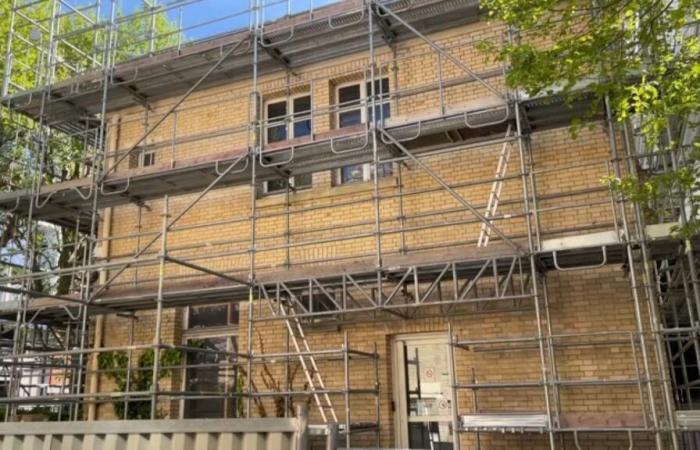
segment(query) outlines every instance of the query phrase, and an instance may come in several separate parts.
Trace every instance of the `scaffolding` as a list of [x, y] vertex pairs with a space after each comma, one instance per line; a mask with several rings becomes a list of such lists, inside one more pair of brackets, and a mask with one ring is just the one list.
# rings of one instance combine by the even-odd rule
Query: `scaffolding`
[[[552, 450], [569, 435], [578, 449], [582, 433], [622, 433], [633, 449], [637, 436], [653, 439], [655, 448], [680, 448], [700, 426], [700, 416], [693, 416], [698, 386], [700, 294], [693, 242], [674, 239], [671, 228], [688, 220], [683, 195], [660, 207], [665, 215], [649, 225], [642, 207], [608, 191], [597, 179], [682, 167], [693, 163], [684, 144], [668, 155], [640, 151], [631, 123], [619, 127], [609, 106], [588, 120], [603, 120], [609, 137], [609, 158], [541, 169], [535, 164], [530, 136], [537, 131], [566, 126], [572, 118], [588, 115], [589, 100], [583, 93], [572, 106], [556, 95], [528, 99], [504, 86], [505, 66], [466, 62], [457, 54], [482, 42], [469, 36], [447, 44], [430, 38], [435, 33], [479, 20], [479, 4], [466, 0], [350, 0], [322, 6], [285, 0], [251, 0], [248, 6], [196, 24], [183, 24], [189, 8], [203, 8], [207, 0], [146, 1], [138, 11], [123, 15], [117, 0], [75, 4], [65, 0], [12, 1], [2, 94], [8, 122], [15, 128], [13, 162], [25, 168], [28, 183], [0, 194], [0, 208], [26, 228], [25, 249], [1, 257], [21, 267], [0, 279], [0, 290], [16, 296], [0, 310], [13, 339], [3, 339], [2, 375], [7, 390], [5, 420], [15, 420], [23, 405], [51, 406], [61, 421], [94, 418], [98, 403], [124, 403], [124, 419], [131, 403], [150, 403], [149, 419], [158, 419], [163, 403], [215, 398], [230, 402], [247, 417], [254, 417], [256, 405], [272, 398], [282, 399], [286, 415], [295, 400], [307, 399], [316, 407], [319, 433], [344, 433], [347, 448], [354, 433], [380, 434], [380, 355], [376, 348], [351, 348], [346, 334], [339, 348], [315, 348], [306, 327], [504, 310], [532, 311], [534, 327], [528, 336], [458, 337], [450, 330], [453, 430], [479, 443], [484, 433], [544, 433]], [[616, 332], [554, 333], [550, 315], [547, 280], [548, 272], [593, 269], [613, 264], [626, 265], [634, 307], [635, 328]], [[164, 308], [218, 302], [247, 304], [246, 351], [224, 352], [162, 342]], [[339, 80], [358, 80], [367, 89], [357, 102], [312, 102], [309, 110], [269, 118], [263, 110], [272, 93], [315, 92], [329, 77], [320, 72], [297, 78], [297, 69], [351, 54], [355, 68], [333, 74]], [[639, 392], [639, 412], [611, 426], [572, 420], [561, 401], [562, 390], [630, 386]], [[557, 374], [557, 354], [573, 347], [630, 349], [636, 373], [610, 378], [567, 379]], [[537, 378], [492, 382], [472, 374], [470, 383], [457, 378], [459, 349], [501, 353], [533, 352]], [[93, 315], [110, 314], [130, 318], [143, 309], [155, 311], [154, 343], [111, 347], [92, 347]], [[317, 196], [313, 204], [294, 204], [290, 197], [301, 192], [292, 178], [364, 163], [370, 166], [367, 186]], [[46, 222], [75, 231], [71, 267], [36, 268], [37, 228]], [[494, 160], [494, 177], [452, 181], [433, 168], [434, 160], [461, 152], [481, 152]], [[127, 351], [126, 386], [140, 370], [152, 379], [145, 391], [96, 392], [90, 381], [120, 369], [99, 367], [99, 354]], [[230, 378], [232, 392], [195, 392], [161, 385], [161, 374], [213, 366]], [[525, 413], [480, 411], [479, 392], [515, 389], [540, 391], [543, 411]], [[190, 221], [191, 213], [221, 188], [247, 186], [249, 208], [214, 220]], [[356, 125], [274, 143], [267, 140], [269, 130], [309, 122], [308, 126], [359, 109], [369, 117]], [[189, 117], [223, 101], [245, 106], [247, 118], [239, 123], [217, 122], [195, 133], [178, 130], [178, 117]], [[81, 147], [76, 176], [63, 181], [49, 155], [52, 140], [59, 137]], [[435, 77], [384, 92], [382, 80], [397, 77], [396, 66], [417, 64], [424, 58], [436, 65]], [[570, 176], [579, 171], [596, 174], [595, 186], [540, 194], [537, 179], [556, 173]], [[286, 352], [256, 352], [255, 328], [278, 322], [285, 325]], [[117, 234], [104, 231], [112, 207], [138, 207], [138, 230]], [[342, 227], [303, 223], [309, 216], [331, 214], [344, 207], [364, 208], [371, 218], [349, 217]], [[545, 215], [580, 210], [596, 219], [563, 228], [543, 224]], [[273, 363], [287, 382], [282, 390], [265, 391], [253, 374]], [[217, 363], [162, 365], [168, 349], [185, 355], [212, 354]], [[452, 227], [465, 230], [460, 240], [422, 242], [414, 236], [426, 230], [440, 232]], [[351, 398], [370, 399], [376, 405], [373, 420], [354, 421]], [[439, 193], [457, 205], [410, 211], [407, 204]], [[159, 232], [141, 222], [146, 200], [162, 206]], [[284, 180], [283, 201], [271, 205], [261, 195], [272, 180]], [[69, 278], [70, 295], [36, 291], [35, 285]], [[197, 96], [203, 90], [246, 79], [248, 90]], [[351, 383], [353, 361], [374, 374], [368, 386]], [[308, 249], [358, 242], [368, 251], [338, 253]], [[189, 42], [185, 36], [220, 23], [228, 31]], [[410, 166], [433, 184], [412, 186], [404, 180]], [[299, 363], [306, 383], [303, 389], [290, 385], [288, 374]], [[411, 101], [433, 102], [435, 109], [417, 116], [406, 105]], [[422, 44], [423, 52], [399, 53], [396, 44], [412, 39]], [[154, 352], [151, 365], [133, 369], [133, 358], [147, 350]], [[130, 143], [121, 147], [116, 127], [136, 129]], [[188, 240], [185, 236], [216, 234], [228, 226], [238, 235]], [[179, 23], [158, 32], [156, 24], [176, 11]], [[387, 164], [394, 166], [395, 187], [378, 176]], [[341, 361], [341, 381], [332, 385], [325, 374]], [[512, 37], [512, 31], [497, 29], [488, 37], [495, 42]], [[115, 123], [109, 117], [121, 110], [137, 111]], [[21, 52], [37, 63], [30, 67], [12, 57]], [[203, 156], [187, 152], [204, 144], [214, 149]], [[453, 93], [467, 86], [473, 92], [466, 102]], [[487, 193], [482, 203], [466, 198], [475, 191]], [[147, 168], [131, 164], [153, 157]], [[391, 105], [393, 117], [384, 117], [384, 105]], [[284, 224], [279, 230], [267, 231], [271, 222]], [[460, 412], [469, 396], [472, 412]], [[144, 34], [128, 34], [135, 23]]]

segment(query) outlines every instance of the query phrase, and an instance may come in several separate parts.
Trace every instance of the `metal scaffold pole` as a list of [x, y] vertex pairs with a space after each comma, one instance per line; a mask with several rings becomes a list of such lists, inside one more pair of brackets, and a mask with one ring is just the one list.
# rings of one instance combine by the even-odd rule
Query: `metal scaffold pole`
[[[545, 332], [549, 326], [547, 322], [547, 328], [543, 329], [541, 315], [543, 302], [545, 310], [545, 319], [549, 320], [548, 303], [541, 298], [538, 285], [540, 277], [532, 227], [533, 213], [530, 207], [530, 199], [528, 173], [525, 164], [525, 154], [523, 142], [524, 136], [521, 121], [520, 106], [516, 98], [514, 106], [519, 159], [521, 176], [522, 192], [524, 211], [526, 217], [525, 222], [527, 231], [528, 255], [530, 270], [530, 276], [531, 292], [533, 296], [538, 348], [541, 367], [541, 374], [545, 411], [547, 418], [547, 429], [549, 441], [549, 445], [552, 450], [556, 448], [554, 429], [555, 423], [551, 406], [549, 370], [547, 366], [546, 345], [549, 339]], [[546, 299], [546, 295], [542, 296]]]
[[[25, 273], [34, 272], [36, 263], [36, 236], [38, 224], [34, 220], [34, 210], [39, 205], [38, 194], [44, 181], [44, 174], [48, 145], [47, 141], [51, 133], [45, 122], [45, 114], [51, 91], [52, 69], [55, 48], [53, 42], [57, 19], [58, 0], [51, 0], [49, 36], [45, 58], [41, 61], [39, 66], [43, 71], [37, 74], [37, 83], [44, 78], [45, 85], [41, 89], [41, 100], [38, 120], [35, 126], [38, 133], [37, 150], [31, 152], [32, 157], [27, 167], [27, 175], [31, 182], [31, 195], [29, 199], [29, 207], [26, 224], [25, 249], [23, 255], [23, 264]], [[10, 372], [8, 393], [11, 398], [19, 395], [24, 374], [18, 359], [25, 351], [26, 342], [31, 331], [31, 325], [27, 320], [27, 314], [31, 297], [26, 292], [33, 291], [33, 280], [27, 278], [23, 283], [24, 292], [21, 296], [20, 305], [13, 334], [13, 366]], [[9, 405], [5, 413], [6, 420], [15, 420], [16, 405]], [[11, 37], [14, 30], [11, 28], [8, 43], [8, 62], [11, 57]], [[11, 77], [11, 73], [7, 73], [6, 78]], [[14, 17], [14, 8], [11, 16]]]
[[163, 292], [166, 275], [167, 249], [167, 240], [169, 213], [169, 199], [167, 195], [163, 199], [162, 228], [159, 257], [158, 282], [156, 302], [156, 308], [155, 327], [153, 343], [153, 369], [151, 387], [151, 399], [150, 416], [152, 420], [157, 418], [160, 370], [162, 323], [163, 319]]
[[[635, 263], [636, 258], [632, 247], [631, 230], [628, 223], [625, 199], [621, 198], [618, 201], [620, 208], [623, 235], [626, 240], [625, 245], [626, 256], [629, 267], [629, 276], [634, 305], [635, 323], [639, 340], [643, 366], [644, 382], [647, 394], [647, 400], [652, 421], [655, 443], [657, 450], [664, 448], [661, 426], [657, 410], [657, 403], [655, 398], [654, 389], [651, 378], [651, 371], [648, 352], [646, 333], [643, 323], [642, 306], [639, 290], [643, 288], [639, 283]], [[605, 113], [611, 156], [616, 176], [620, 178], [619, 161], [619, 156], [617, 152], [617, 139], [615, 135], [613, 114], [608, 99], [605, 103]], [[678, 443], [674, 433], [672, 433], [672, 441], [674, 450], [678, 448]]]
[[[22, 136], [31, 148], [11, 158], [31, 182], [0, 194], [0, 203], [26, 231], [17, 269], [0, 275], [0, 292], [18, 299], [0, 315], [16, 319], [0, 367], [9, 385], [4, 419], [13, 420], [32, 405], [46, 406], [62, 420], [98, 420], [110, 403], [123, 421], [143, 407], [144, 420], [156, 419], [180, 401], [180, 413], [189, 418], [195, 401], [214, 399], [224, 405], [224, 418], [270, 416], [265, 406], [286, 417], [300, 401], [314, 404], [314, 426], [341, 437], [346, 447], [367, 441], [352, 434], [376, 432], [376, 445], [389, 440], [379, 424], [387, 394], [379, 384], [392, 369], [386, 337], [398, 330], [448, 332], [452, 395], [448, 403], [454, 447], [485, 446], [493, 432], [541, 433], [549, 449], [562, 448], [592, 433], [653, 437], [655, 448], [682, 447], [683, 427], [673, 393], [695, 404], [692, 372], [699, 356], [700, 284], [691, 241], [647, 236], [643, 209], [607, 192], [596, 176], [637, 174], [636, 160], [625, 135], [626, 155], [619, 155], [610, 105], [606, 105], [608, 148], [602, 130], [576, 155], [561, 136], [575, 111], [558, 98], [526, 97], [502, 87], [506, 67], [474, 58], [482, 38], [503, 42], [501, 27], [472, 29], [480, 13], [452, 0], [423, 2], [345, 1], [300, 12], [292, 0], [248, 0], [246, 10], [221, 13], [226, 33], [186, 42], [196, 34], [186, 7], [206, 0], [142, 1], [143, 10], [123, 14], [118, 0], [98, 0], [94, 5], [72, 6], [70, 0], [12, 0], [2, 91], [9, 115], [31, 124]], [[609, 330], [580, 333], [599, 337], [595, 343], [559, 343], [575, 334], [557, 334], [558, 327], [568, 326], [567, 283], [580, 283], [582, 303], [609, 292], [586, 284], [594, 276], [617, 280], [619, 267], [628, 268], [633, 302], [619, 309], [622, 338], [611, 339]], [[574, 375], [565, 348], [623, 342], [632, 349], [622, 375]], [[473, 367], [471, 382], [459, 383], [466, 362], [513, 351], [531, 352], [526, 376], [513, 381]], [[581, 411], [566, 389], [601, 385], [626, 387], [623, 419], [612, 420], [606, 404]], [[489, 411], [488, 391], [522, 389], [536, 411], [507, 411]], [[69, 262], [38, 264], [45, 225], [78, 237], [51, 246], [52, 255], [72, 245]], [[82, 148], [70, 161], [80, 167], [74, 176], [57, 176], [49, 146], [56, 137]], [[198, 311], [226, 304], [226, 325], [195, 325]], [[216, 372], [228, 384], [208, 390], [191, 381], [202, 371]], [[26, 82], [17, 48], [41, 56]], [[179, 26], [159, 34], [160, 20], [177, 9]], [[74, 35], [93, 46], [70, 62]], [[128, 316], [128, 337], [104, 333]], [[170, 308], [189, 308], [173, 334]], [[510, 336], [521, 328], [507, 326], [510, 312], [524, 320], [523, 336]], [[612, 301], [628, 301], [627, 286], [613, 285]], [[22, 18], [33, 3], [47, 9], [42, 18]], [[604, 430], [587, 428], [588, 419], [620, 423]], [[667, 162], [674, 170], [688, 162], [679, 149]], [[115, 379], [125, 370], [125, 392], [109, 392]], [[214, 350], [188, 343], [226, 337]], [[69, 277], [69, 291], [42, 286]], [[584, 326], [603, 328], [615, 326], [594, 316]], [[478, 322], [487, 317], [505, 324], [494, 331]], [[350, 366], [363, 357], [374, 366], [365, 372]], [[183, 362], [169, 366], [168, 350], [179, 351]], [[142, 367], [143, 352], [153, 352], [152, 366]], [[107, 367], [105, 353], [127, 367]], [[459, 339], [473, 319], [475, 336]], [[81, 30], [70, 30], [69, 17], [80, 18]], [[586, 270], [581, 279], [556, 272]], [[145, 35], [127, 35], [135, 21]], [[474, 350], [468, 357], [455, 356], [455, 348]], [[690, 219], [681, 207], [681, 225]], [[659, 256], [658, 246], [673, 244]]]
[[[107, 163], [106, 155], [109, 137], [107, 131], [108, 124], [107, 111], [107, 101], [109, 93], [110, 79], [117, 51], [114, 47], [116, 41], [115, 22], [117, 15], [117, 0], [110, 0], [109, 20], [104, 38], [103, 48], [100, 120], [92, 163], [91, 192], [92, 196], [91, 200], [89, 234], [83, 254], [83, 267], [89, 266], [94, 263], [100, 215], [99, 210], [100, 206], [99, 187], [100, 179]], [[88, 335], [88, 306], [90, 302], [92, 289], [92, 271], [87, 271], [82, 273], [82, 281], [80, 289], [80, 297], [82, 304], [80, 308], [83, 314], [80, 332], [80, 349], [84, 349], [89, 340]], [[79, 369], [77, 376], [75, 393], [79, 394], [82, 388], [83, 378], [83, 370]], [[78, 366], [83, 368], [84, 358], [82, 351], [78, 356]], [[74, 420], [78, 420], [78, 415], [82, 413], [77, 406], [74, 411]]]
[[249, 96], [248, 113], [248, 130], [247, 137], [248, 143], [247, 147], [251, 173], [250, 184], [250, 221], [249, 265], [248, 280], [250, 284], [248, 290], [247, 313], [247, 353], [248, 357], [246, 381], [247, 385], [246, 390], [248, 394], [246, 412], [247, 417], [252, 417], [253, 380], [254, 334], [254, 303], [256, 292], [255, 288], [256, 252], [256, 214], [257, 190], [256, 179], [257, 157], [260, 151], [261, 141], [260, 96], [258, 92], [258, 71], [261, 25], [262, 7], [261, 0], [250, 0], [251, 10], [251, 23], [253, 39], [252, 84]]

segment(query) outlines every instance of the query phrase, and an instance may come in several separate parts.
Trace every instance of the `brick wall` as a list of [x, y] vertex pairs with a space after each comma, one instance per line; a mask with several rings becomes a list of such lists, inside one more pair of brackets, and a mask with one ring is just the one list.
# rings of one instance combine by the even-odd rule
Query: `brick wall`
[[[313, 174], [313, 189], [291, 193], [288, 204], [284, 195], [265, 196], [256, 201], [256, 272], [293, 266], [339, 263], [373, 255], [376, 247], [374, 228], [375, 214], [372, 182], [335, 187], [330, 171]], [[609, 197], [599, 180], [608, 174], [606, 160], [610, 157], [603, 125], [595, 124], [574, 138], [565, 128], [534, 133], [524, 156], [533, 163], [542, 238], [548, 238], [613, 228]], [[398, 165], [394, 165], [393, 175], [380, 179], [381, 248], [386, 255], [474, 245], [482, 225], [419, 167], [407, 161], [398, 179]], [[177, 164], [189, 158], [246, 147], [250, 137], [247, 124], [251, 101], [249, 82], [240, 82], [196, 93], [146, 141], [157, 151], [156, 164]], [[217, 270], [247, 275], [249, 266], [251, 189], [246, 186], [214, 190], [205, 196], [168, 235], [169, 254]], [[493, 104], [487, 89], [477, 82], [457, 83], [466, 75], [456, 64], [439, 57], [417, 40], [401, 43], [394, 54], [380, 49], [378, 71], [388, 77], [391, 92], [401, 94], [392, 99], [392, 118], [427, 116], [437, 113], [442, 99], [445, 110], [479, 102]], [[549, 275], [551, 326], [554, 334], [635, 331], [633, 304], [623, 268], [610, 266], [602, 269]], [[448, 321], [438, 310], [438, 318], [405, 320], [371, 320], [339, 328], [321, 324], [309, 332], [312, 349], [340, 348], [345, 330], [354, 349], [369, 351], [378, 345], [382, 446], [394, 445], [392, 403], [392, 337], [402, 333], [446, 332]], [[314, 133], [324, 133], [335, 127], [336, 87], [343, 82], [365, 79], [368, 58], [353, 56], [310, 67], [291, 75], [263, 77], [259, 89], [263, 100], [305, 91], [312, 94]], [[502, 143], [429, 156], [422, 160], [479, 210], [485, 210]], [[606, 379], [635, 377], [640, 358], [626, 341], [613, 345], [573, 345], [562, 341], [556, 351], [556, 366], [561, 380]], [[532, 301], [517, 306], [498, 302], [493, 310], [479, 311], [471, 307], [459, 308], [449, 319], [457, 336], [479, 339], [536, 335]], [[538, 349], [528, 348], [517, 351], [457, 351], [458, 378], [466, 382], [474, 373], [480, 381], [539, 380], [541, 376]], [[136, 253], [162, 226], [163, 199], [113, 209], [109, 258], [114, 261]], [[614, 386], [561, 386], [561, 411], [582, 417], [597, 413], [641, 412], [638, 385]], [[526, 237], [518, 145], [513, 146], [495, 223], [507, 235], [518, 240]], [[457, 58], [479, 73], [498, 69], [475, 46], [481, 39], [500, 40], [501, 28], [477, 24], [434, 36], [437, 41], [450, 49]], [[110, 121], [110, 142], [117, 153], [128, 149], [174, 100], [160, 102], [146, 115], [137, 109], [122, 111]], [[544, 401], [541, 388], [480, 392], [479, 403], [481, 411], [543, 411]], [[527, 435], [482, 435], [482, 448], [545, 448], [547, 436]], [[260, 336], [268, 353], [285, 350], [285, 334], [280, 322], [256, 325], [253, 349], [260, 352]], [[158, 272], [156, 265], [127, 269], [114, 285], [154, 290]], [[162, 340], [177, 343], [182, 342], [182, 310], [166, 310]], [[104, 345], [127, 344], [128, 329], [124, 318], [108, 317]], [[153, 342], [153, 312], [139, 313], [133, 343]], [[619, 448], [627, 437], [581, 435], [584, 448]], [[372, 420], [374, 397], [366, 395], [352, 401], [353, 420]], [[342, 386], [342, 366], [336, 361], [321, 362], [321, 371], [330, 386]], [[353, 386], [371, 386], [371, 364], [362, 361], [349, 377]], [[190, 280], [202, 275], [169, 263], [166, 275], [169, 281]], [[198, 194], [171, 197], [168, 209], [171, 217], [184, 209]], [[162, 401], [162, 415], [177, 414], [177, 402]], [[473, 409], [472, 398], [466, 393], [460, 397], [460, 411]], [[99, 418], [114, 417], [108, 404], [99, 409]], [[440, 70], [447, 82], [441, 89], [434, 85]], [[182, 378], [163, 381], [174, 390]], [[462, 435], [463, 443], [472, 445], [473, 435]], [[354, 445], [372, 445], [372, 441], [359, 438]], [[240, 349], [247, 348], [246, 333], [242, 332]], [[487, 79], [502, 88], [501, 78]], [[260, 366], [253, 372], [260, 386]], [[146, 256], [155, 256], [158, 242]], [[282, 376], [279, 367], [271, 369], [276, 376]], [[101, 380], [100, 391], [108, 387], [107, 381]], [[304, 385], [299, 373], [294, 383]], [[129, 170], [126, 161], [118, 170]], [[294, 211], [287, 220], [284, 211]], [[136, 238], [133, 233], [151, 233]]]
[[[558, 380], [571, 382], [596, 379], [619, 380], [637, 379], [636, 366], [642, 366], [639, 343], [633, 350], [627, 334], [636, 331], [633, 303], [626, 275], [622, 267], [606, 267], [599, 269], [553, 273], [547, 278], [552, 332], [554, 336], [596, 333], [621, 333], [606, 337], [562, 337], [555, 339], [555, 357]], [[390, 407], [395, 396], [392, 361], [392, 339], [399, 335], [415, 333], [446, 333], [449, 322], [458, 338], [471, 340], [530, 337], [538, 335], [533, 302], [525, 302], [518, 309], [504, 303], [488, 311], [465, 308], [452, 312], [449, 320], [443, 317], [422, 319], [369, 321], [340, 327], [327, 324], [307, 327], [307, 336], [313, 349], [339, 349], [343, 342], [343, 334], [347, 331], [351, 349], [372, 352], [376, 343], [379, 355], [380, 404], [382, 429], [382, 446], [394, 446], [394, 418]], [[455, 350], [456, 373], [459, 383], [470, 383], [474, 374], [479, 383], [539, 381], [542, 375], [538, 349], [534, 344], [519, 345], [506, 350], [507, 344]], [[641, 414], [639, 387], [635, 384], [615, 386], [560, 386], [560, 412], [571, 420], [589, 420], [598, 413], [611, 413], [615, 416]], [[533, 388], [481, 390], [478, 397], [480, 412], [545, 412], [542, 387]], [[535, 434], [508, 435], [481, 433], [482, 448], [548, 448], [547, 438]], [[269, 353], [284, 351], [286, 335], [281, 322], [262, 322], [255, 325], [253, 349]], [[353, 388], [368, 388], [374, 384], [372, 363], [358, 358], [351, 363], [350, 383]], [[579, 439], [584, 448], [619, 448], [628, 437], [614, 434], [604, 436], [582, 433]], [[374, 421], [374, 401], [371, 395], [360, 395], [351, 398], [352, 421]], [[340, 389], [344, 386], [342, 361], [321, 361], [318, 366], [329, 389]], [[470, 390], [463, 390], [460, 395], [460, 413], [467, 414], [475, 410]], [[343, 396], [335, 396], [333, 400], [341, 420], [345, 418]], [[650, 445], [649, 436], [637, 435], [634, 442], [640, 449]], [[358, 446], [374, 444], [371, 436], [353, 438], [353, 444]], [[464, 448], [472, 448], [474, 435], [465, 433], [461, 436]], [[320, 420], [317, 409], [311, 404], [312, 419]], [[551, 377], [551, 358], [547, 355], [548, 376]], [[246, 348], [246, 336], [241, 336], [240, 348]], [[278, 366], [276, 374], [281, 377], [283, 369]], [[296, 383], [297, 388], [304, 384], [299, 378]]]
[[[358, 257], [371, 256], [375, 249], [373, 183], [359, 183], [333, 188], [328, 172], [315, 174], [313, 189], [290, 194], [290, 203], [286, 204], [284, 195], [273, 195], [256, 200], [256, 266], [259, 272], [291, 265], [317, 264], [322, 260], [340, 261]], [[608, 174], [605, 159], [607, 155], [606, 138], [602, 126], [596, 126], [573, 139], [565, 128], [533, 134], [532, 145], [542, 238], [612, 229], [613, 218], [609, 196], [599, 180]], [[409, 161], [402, 169], [401, 187], [395, 167], [394, 175], [380, 179], [380, 215], [383, 251], [387, 254], [433, 249], [476, 243], [482, 224], [419, 167]], [[247, 274], [250, 259], [250, 187], [236, 187], [214, 190], [201, 199], [178, 223], [168, 235], [169, 254], [218, 270]], [[424, 158], [425, 163], [481, 211], [485, 211], [502, 144], [497, 144]], [[161, 199], [145, 202], [145, 206], [130, 205], [114, 208], [110, 260], [129, 257], [138, 251], [160, 231], [162, 225], [163, 203]], [[511, 238], [524, 239], [526, 235], [517, 147], [511, 153], [495, 225]], [[117, 279], [115, 286], [155, 287], [157, 267], [154, 261], [150, 266], [130, 269]], [[197, 194], [170, 197], [169, 213], [172, 218], [190, 204]], [[188, 269], [169, 264], [166, 276], [174, 280], [200, 275]], [[155, 257], [160, 244], [156, 242], [144, 256]], [[284, 247], [288, 235], [291, 246], [288, 256]], [[287, 208], [292, 211], [287, 222], [284, 212]]]

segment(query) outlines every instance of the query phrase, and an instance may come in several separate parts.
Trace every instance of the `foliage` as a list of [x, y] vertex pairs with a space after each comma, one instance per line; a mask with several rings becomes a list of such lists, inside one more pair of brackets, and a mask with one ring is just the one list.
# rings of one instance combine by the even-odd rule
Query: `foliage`
[[[700, 0], [596, 0], [592, 2], [543, 0], [485, 0], [483, 4], [491, 17], [517, 30], [516, 38], [500, 47], [490, 47], [498, 59], [510, 63], [507, 81], [510, 86], [523, 89], [530, 95], [559, 92], [570, 102], [585, 92], [593, 97], [591, 112], [600, 111], [607, 97], [618, 121], [622, 122], [634, 118], [639, 124], [638, 131], [644, 139], [647, 151], [669, 152], [679, 149], [679, 129], [684, 123], [695, 127], [694, 114], [700, 111], [700, 41], [697, 30], [700, 19]], [[646, 179], [627, 178], [616, 180], [605, 180], [611, 188], [637, 202], [649, 205], [660, 195], [671, 195], [680, 203], [680, 197], [689, 194], [678, 190], [695, 188], [687, 181], [697, 176], [696, 169], [682, 169], [659, 178], [655, 174]], [[687, 235], [697, 233], [699, 227], [693, 223], [682, 232]], [[698, 146], [697, 138], [690, 146]], [[573, 131], [581, 124], [573, 124]], [[695, 202], [693, 192], [688, 195]]]
[[[23, 407], [17, 409], [16, 413], [20, 421], [22, 416], [41, 416], [42, 419], [50, 422], [65, 421], [70, 419], [70, 409], [68, 408], [53, 407], [47, 406], [33, 406], [31, 407]], [[0, 405], [0, 417], [5, 417], [6, 409], [6, 405]]]
[[[676, 203], [668, 200], [677, 198], [677, 193], [684, 192], [697, 191], [699, 187], [695, 171], [688, 167], [682, 167], [675, 171], [657, 174], [652, 176], [629, 176], [621, 178], [609, 177], [603, 179], [603, 183], [609, 186], [613, 191], [618, 192], [631, 201], [639, 204], [647, 222], [656, 223], [664, 222], [666, 218], [673, 217], [676, 213]], [[690, 236], [698, 225], [695, 218], [698, 214], [698, 202], [691, 202], [691, 212], [689, 220], [684, 229], [676, 225], [671, 231], [681, 236]]]
[[[263, 360], [260, 372], [260, 377], [267, 390], [271, 392], [284, 392], [293, 388], [295, 380], [301, 368], [301, 364], [298, 361], [287, 373], [286, 384], [282, 384], [281, 380], [277, 379], [267, 363], [267, 361]], [[285, 411], [290, 415], [295, 415], [295, 401], [293, 396], [276, 395], [272, 397], [274, 408], [274, 417], [285, 417]], [[254, 397], [257, 412], [260, 417], [267, 417], [268, 415], [266, 408], [260, 397]], [[265, 354], [263, 338], [260, 333], [257, 333], [261, 353]], [[309, 390], [309, 385], [306, 381], [303, 386], [304, 391]], [[307, 400], [307, 406], [311, 401], [311, 395]], [[315, 376], [312, 370], [310, 376]]]
[[[104, 376], [112, 380], [116, 385], [116, 389], [120, 392], [147, 392], [152, 388], [155, 353], [153, 349], [148, 349], [140, 354], [137, 359], [136, 367], [129, 367], [129, 357], [127, 351], [113, 351], [100, 353], [97, 358], [99, 370], [103, 372]], [[160, 351], [158, 380], [172, 375], [174, 367], [181, 365], [182, 359], [182, 352], [177, 349], [164, 349]], [[129, 401], [126, 419], [150, 419], [151, 401]], [[116, 415], [121, 418], [125, 417], [126, 401], [114, 401], [113, 405]]]
[[[22, 10], [22, 16], [14, 19], [14, 39], [9, 40], [12, 1], [0, 1], [0, 74], [10, 74], [12, 83], [10, 91], [40, 87], [52, 79], [56, 82], [99, 67], [107, 47], [108, 28], [91, 26], [87, 18], [64, 8], [59, 23], [62, 39], [56, 43], [55, 64], [47, 62], [48, 32], [53, 3], [59, 6], [64, 4], [50, 0], [29, 3]], [[74, 179], [85, 175], [94, 149], [86, 149], [81, 136], [69, 136], [43, 126], [29, 118], [14, 114], [4, 106], [0, 106], [0, 191], [16, 190], [30, 187], [36, 183], [43, 185]], [[35, 271], [69, 267], [81, 253], [83, 242], [72, 227], [55, 228], [44, 226], [32, 227], [25, 218], [8, 211], [0, 214], [0, 253], [6, 256], [2, 262], [27, 267]], [[113, 28], [116, 35], [115, 61], [120, 61], [145, 54], [150, 50], [149, 37], [153, 34], [154, 52], [177, 44], [177, 27], [167, 17], [165, 11], [158, 11], [151, 15], [135, 11], [127, 17], [119, 10], [117, 25]], [[36, 281], [33, 290], [64, 295], [71, 291], [71, 278], [67, 275], [48, 281]], [[104, 17], [95, 17], [95, 9], [85, 9], [83, 14], [98, 22], [104, 23]], [[35, 249], [33, 261], [25, 261], [22, 255], [26, 254], [30, 243]], [[11, 72], [7, 64], [6, 52], [10, 42]], [[42, 22], [43, 28], [35, 26], [28, 19]], [[53, 73], [47, 69], [54, 66]]]

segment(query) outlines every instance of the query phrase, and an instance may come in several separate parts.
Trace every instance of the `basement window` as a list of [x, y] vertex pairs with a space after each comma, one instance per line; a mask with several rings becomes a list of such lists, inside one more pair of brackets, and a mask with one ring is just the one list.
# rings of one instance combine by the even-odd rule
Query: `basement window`
[[289, 184], [290, 190], [300, 190], [312, 188], [312, 174], [308, 173], [287, 178], [281, 178], [263, 182], [263, 194], [266, 195], [285, 193], [287, 189], [287, 184]]
[[265, 110], [266, 129], [265, 136], [266, 143], [273, 143], [296, 138], [311, 135], [311, 97], [307, 94], [297, 96], [284, 99], [271, 100], [266, 103]]
[[[358, 182], [371, 181], [373, 178], [373, 164], [361, 164], [346, 166], [336, 169], [335, 177], [336, 185], [348, 184]], [[380, 163], [378, 167], [378, 174], [380, 178], [393, 175], [393, 168], [392, 163], [386, 162], [388, 163]]]

